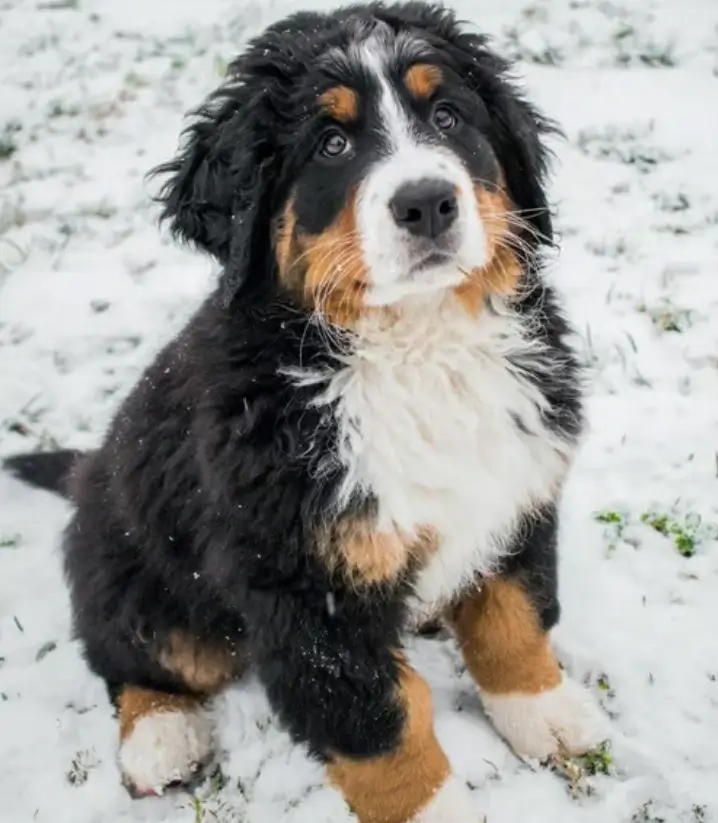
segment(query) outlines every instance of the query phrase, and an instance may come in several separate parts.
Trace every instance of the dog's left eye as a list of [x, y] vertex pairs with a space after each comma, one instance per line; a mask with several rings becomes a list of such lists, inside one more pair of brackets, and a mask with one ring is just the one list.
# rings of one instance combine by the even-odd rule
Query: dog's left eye
[[340, 156], [349, 152], [351, 148], [351, 144], [349, 140], [343, 133], [338, 130], [331, 130], [324, 135], [319, 145], [319, 153], [323, 156], [329, 158], [335, 158]]
[[458, 118], [454, 111], [445, 105], [439, 105], [434, 110], [432, 114], [432, 121], [436, 128], [443, 132], [447, 132], [453, 130], [458, 124]]

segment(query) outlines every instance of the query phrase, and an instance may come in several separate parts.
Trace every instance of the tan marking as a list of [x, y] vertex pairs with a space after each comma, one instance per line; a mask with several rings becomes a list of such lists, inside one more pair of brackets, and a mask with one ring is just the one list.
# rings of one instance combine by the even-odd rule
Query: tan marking
[[480, 218], [486, 234], [487, 250], [489, 262], [484, 266], [465, 273], [466, 279], [453, 291], [469, 313], [475, 316], [482, 308], [485, 297], [491, 294], [509, 295], [515, 290], [522, 273], [521, 264], [514, 250], [506, 241], [510, 233], [508, 214], [511, 208], [508, 198], [501, 190], [489, 191], [483, 186], [476, 184], [474, 188], [474, 194]]
[[132, 686], [128, 686], [123, 689], [118, 702], [118, 710], [121, 740], [127, 738], [136, 724], [141, 718], [165, 712], [172, 712], [195, 713], [201, 706], [200, 698], [194, 696], [169, 693], [151, 690]]
[[415, 98], [425, 100], [431, 98], [443, 79], [442, 71], [439, 67], [431, 64], [416, 64], [407, 71], [404, 77], [404, 82], [407, 88]]
[[240, 676], [247, 662], [240, 651], [228, 647], [210, 646], [183, 632], [173, 631], [158, 656], [158, 662], [167, 670], [176, 676], [191, 690], [198, 693], [209, 693], [217, 690], [232, 680]]
[[343, 519], [320, 534], [317, 545], [327, 567], [333, 572], [338, 568], [352, 586], [370, 585], [395, 580], [413, 561], [423, 564], [436, 549], [437, 537], [432, 528], [420, 527], [414, 537], [398, 532], [379, 532], [371, 518]]
[[305, 308], [323, 315], [333, 325], [351, 328], [365, 309], [364, 298], [368, 285], [368, 272], [365, 265], [355, 221], [355, 193], [351, 192], [347, 203], [333, 223], [320, 235], [305, 235], [298, 230], [292, 200], [287, 203], [275, 231], [274, 244], [280, 279]]
[[356, 91], [346, 86], [336, 86], [323, 93], [319, 98], [320, 104], [331, 117], [343, 123], [347, 123], [357, 119], [359, 111], [359, 100]]
[[399, 687], [399, 698], [406, 712], [403, 732], [397, 749], [390, 754], [364, 760], [335, 757], [328, 767], [329, 779], [339, 788], [361, 823], [407, 823], [428, 803], [450, 774], [449, 763], [434, 734], [431, 692], [427, 683], [407, 665], [403, 665]]
[[304, 285], [305, 300], [335, 325], [349, 327], [354, 325], [364, 309], [364, 298], [368, 284], [368, 273], [364, 260], [355, 218], [355, 193], [351, 192], [346, 205], [332, 225], [319, 236], [300, 238], [300, 245], [304, 248], [308, 263]]
[[481, 588], [464, 597], [453, 611], [451, 620], [467, 665], [474, 679], [483, 690], [492, 694], [522, 693], [535, 694], [554, 688], [561, 683], [561, 670], [537, 615], [526, 593], [517, 581], [495, 578], [482, 583]]

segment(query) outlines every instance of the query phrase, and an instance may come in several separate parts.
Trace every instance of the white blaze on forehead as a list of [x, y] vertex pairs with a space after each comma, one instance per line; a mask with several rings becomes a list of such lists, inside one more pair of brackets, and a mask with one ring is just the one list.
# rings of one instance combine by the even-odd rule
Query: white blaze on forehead
[[386, 150], [390, 153], [399, 151], [403, 148], [417, 145], [416, 137], [412, 135], [411, 124], [395, 88], [393, 88], [388, 78], [387, 65], [389, 57], [385, 43], [379, 42], [379, 38], [372, 38], [359, 48], [359, 58], [364, 68], [370, 72], [378, 86], [379, 94], [379, 113], [383, 136], [387, 143]]
[[[461, 269], [473, 270], [487, 263], [487, 246], [469, 172], [454, 151], [437, 140], [428, 140], [416, 126], [390, 75], [390, 64], [400, 56], [419, 60], [426, 55], [425, 47], [416, 41], [392, 37], [382, 29], [354, 47], [350, 54], [372, 77], [376, 86], [381, 144], [377, 159], [359, 189], [357, 222], [371, 285], [366, 298], [368, 303], [378, 305], [393, 303], [409, 295], [457, 286], [463, 279]], [[436, 178], [450, 183], [458, 196], [458, 216], [453, 229], [457, 249], [456, 258], [426, 271], [419, 277], [411, 277], [412, 268], [418, 261], [412, 258], [412, 239], [405, 230], [396, 226], [390, 211], [390, 202], [401, 186], [423, 178]]]

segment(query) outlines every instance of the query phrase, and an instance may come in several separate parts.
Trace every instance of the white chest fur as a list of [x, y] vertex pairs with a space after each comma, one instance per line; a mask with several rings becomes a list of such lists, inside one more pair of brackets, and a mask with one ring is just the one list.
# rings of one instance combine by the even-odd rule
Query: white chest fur
[[552, 497], [565, 470], [571, 446], [544, 427], [540, 414], [547, 401], [507, 358], [548, 363], [543, 350], [527, 336], [519, 318], [504, 310], [497, 314], [485, 311], [477, 318], [470, 317], [452, 297], [439, 306], [416, 301], [394, 322], [375, 318], [362, 321], [359, 346], [331, 378], [322, 399], [327, 402], [337, 401], [340, 431], [339, 458], [348, 471], [341, 495], [344, 502], [357, 490], [373, 493], [379, 504], [379, 529], [413, 532], [420, 526], [431, 526], [439, 536], [439, 548], [416, 582], [417, 608], [428, 611], [451, 596], [475, 573], [489, 573], [502, 553], [520, 514]]

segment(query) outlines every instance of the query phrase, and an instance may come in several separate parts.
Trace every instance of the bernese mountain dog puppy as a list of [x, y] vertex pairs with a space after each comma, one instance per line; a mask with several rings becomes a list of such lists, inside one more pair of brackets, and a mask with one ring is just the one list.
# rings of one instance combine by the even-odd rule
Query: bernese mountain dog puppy
[[[176, 236], [214, 257], [222, 267], [217, 289], [147, 370], [119, 411], [99, 451], [80, 457], [68, 486], [76, 507], [63, 541], [76, 630], [90, 668], [107, 683], [119, 716], [119, 763], [128, 788], [141, 796], [191, 779], [212, 754], [212, 730], [203, 703], [251, 666], [287, 731], [326, 765], [327, 774], [362, 823], [476, 823], [480, 815], [467, 787], [455, 776], [435, 734], [429, 687], [402, 651], [405, 632], [439, 615], [453, 633], [494, 727], [517, 753], [543, 760], [560, 750], [581, 753], [600, 741], [604, 724], [591, 696], [562, 670], [547, 637], [558, 618], [556, 539], [560, 491], [582, 431], [581, 376], [558, 300], [542, 277], [542, 255], [553, 239], [545, 186], [549, 122], [527, 101], [483, 36], [465, 30], [449, 10], [416, 2], [387, 5], [376, 2], [326, 14], [298, 13], [267, 28], [231, 65], [227, 79], [196, 113], [177, 157], [164, 165], [163, 212]], [[77, 455], [68, 453], [12, 459], [8, 467], [31, 482], [56, 488]]]

